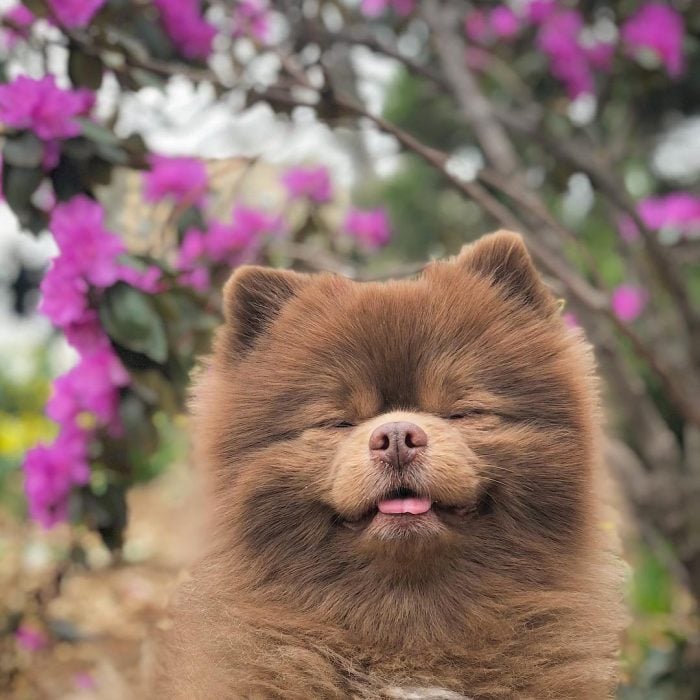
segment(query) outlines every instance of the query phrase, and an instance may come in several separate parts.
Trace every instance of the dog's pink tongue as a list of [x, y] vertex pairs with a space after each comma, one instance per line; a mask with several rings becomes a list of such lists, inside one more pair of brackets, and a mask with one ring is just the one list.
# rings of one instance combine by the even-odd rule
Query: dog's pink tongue
[[407, 513], [417, 515], [425, 513], [429, 511], [431, 507], [431, 500], [426, 498], [398, 498], [385, 500], [378, 502], [378, 509], [381, 513], [388, 514], [400, 514]]

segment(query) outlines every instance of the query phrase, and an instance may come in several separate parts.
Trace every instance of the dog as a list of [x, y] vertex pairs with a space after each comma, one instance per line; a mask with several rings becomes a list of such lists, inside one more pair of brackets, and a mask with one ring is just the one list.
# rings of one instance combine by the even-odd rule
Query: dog
[[592, 353], [581, 332], [563, 323], [558, 302], [540, 278], [519, 235], [501, 230], [467, 246], [453, 259], [430, 263], [416, 279], [361, 283], [329, 274], [310, 275], [253, 266], [237, 268], [224, 289], [225, 322], [216, 336], [213, 353], [195, 383], [192, 409], [197, 459], [207, 476], [207, 549], [175, 602], [171, 628], [163, 642], [157, 698], [205, 699], [493, 698], [598, 700], [610, 697], [616, 685], [619, 636], [624, 619], [620, 582], [621, 564], [601, 524], [601, 434], [597, 383]]

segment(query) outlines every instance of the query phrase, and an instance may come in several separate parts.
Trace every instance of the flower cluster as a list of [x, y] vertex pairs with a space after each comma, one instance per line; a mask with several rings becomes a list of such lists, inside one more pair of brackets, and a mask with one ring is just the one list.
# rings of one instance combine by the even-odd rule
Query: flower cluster
[[661, 2], [648, 2], [625, 22], [621, 30], [622, 39], [630, 53], [636, 55], [644, 51], [649, 51], [656, 55], [657, 59], [663, 63], [671, 77], [677, 77], [684, 71], [683, 43], [684, 29], [682, 17], [672, 8]]
[[391, 237], [391, 225], [387, 212], [382, 208], [378, 208], [367, 210], [352, 208], [348, 211], [343, 223], [343, 231], [355, 239], [363, 247], [370, 250], [378, 248], [387, 244]]
[[18, 4], [9, 8], [2, 14], [2, 18], [6, 21], [7, 26], [3, 27], [2, 38], [4, 44], [4, 48], [8, 50], [13, 48], [19, 41], [28, 37], [30, 28], [34, 22], [35, 17], [31, 11], [23, 5]]
[[580, 95], [593, 93], [595, 87], [594, 76], [595, 70], [605, 70], [610, 69], [615, 47], [611, 44], [599, 42], [584, 45], [582, 38], [584, 23], [582, 15], [576, 10], [552, 7], [548, 13], [541, 6], [530, 16], [539, 26], [537, 36], [537, 46], [549, 60], [551, 72], [564, 86], [569, 96], [573, 99]]
[[202, 162], [194, 158], [177, 158], [153, 155], [148, 159], [152, 170], [144, 175], [144, 196], [147, 201], [156, 202], [166, 198], [171, 198], [177, 205], [203, 204], [203, 198], [208, 186], [208, 179], [206, 170]]
[[216, 34], [216, 28], [204, 19], [201, 14], [199, 0], [153, 0], [160, 14], [161, 21], [165, 30], [175, 46], [188, 59], [205, 59], [211, 54], [213, 40]]
[[58, 22], [62, 26], [68, 28], [78, 28], [86, 26], [100, 9], [105, 4], [106, 0], [47, 0], [47, 4], [51, 14], [51, 18]]
[[648, 300], [648, 295], [645, 290], [633, 285], [627, 284], [623, 284], [616, 287], [613, 291], [611, 302], [611, 307], [615, 315], [623, 322], [635, 321], [643, 312]]
[[7, 126], [18, 129], [28, 129], [44, 140], [68, 138], [79, 134], [81, 129], [76, 117], [88, 114], [94, 103], [94, 95], [90, 91], [81, 89], [77, 90], [62, 89], [57, 86], [54, 76], [50, 75], [37, 79], [21, 75], [9, 84], [0, 86], [0, 121]]
[[[520, 15], [506, 5], [499, 5], [489, 10], [471, 9], [465, 17], [465, 34], [474, 43], [484, 44], [515, 38], [526, 25], [536, 27], [536, 46], [548, 58], [551, 74], [561, 82], [572, 99], [584, 94], [592, 94], [595, 89], [595, 76], [597, 72], [610, 70], [616, 49], [615, 44], [592, 39], [593, 32], [586, 26], [581, 12], [552, 0], [530, 0]], [[642, 6], [623, 23], [620, 34], [628, 54], [638, 55], [646, 51], [652, 52], [666, 67], [671, 76], [677, 76], [682, 72], [684, 64], [682, 48], [684, 29], [681, 16], [672, 8], [661, 2], [649, 2]]]
[[241, 263], [246, 257], [252, 257], [266, 235], [279, 233], [282, 229], [282, 222], [279, 217], [248, 207], [238, 205], [233, 208], [231, 223], [212, 220], [206, 230], [191, 229], [186, 232], [179, 250], [176, 266], [181, 273], [180, 282], [200, 291], [205, 291], [209, 285], [209, 268], [212, 264], [232, 267]]
[[307, 198], [311, 201], [318, 204], [325, 203], [332, 199], [332, 190], [330, 177], [327, 169], [321, 165], [317, 167], [299, 167], [288, 170], [282, 177], [283, 184], [292, 198]]
[[404, 17], [411, 14], [415, 8], [416, 4], [415, 0], [362, 0], [360, 7], [362, 14], [367, 17], [377, 17], [381, 15], [389, 9], [393, 10], [398, 16]]
[[269, 20], [269, 11], [265, 4], [259, 0], [239, 0], [233, 9], [232, 21], [234, 38], [245, 36], [264, 42], [268, 39], [270, 27]]
[[128, 375], [115, 354], [92, 305], [90, 295], [121, 280], [150, 292], [158, 291], [159, 270], [151, 268], [143, 273], [119, 261], [125, 249], [119, 238], [105, 228], [103, 208], [95, 201], [80, 195], [54, 209], [49, 225], [60, 251], [41, 283], [42, 300], [39, 308], [65, 335], [80, 357], [78, 365], [55, 381], [47, 409], [47, 415], [59, 425], [59, 434], [51, 445], [39, 445], [28, 452], [24, 463], [25, 486], [32, 518], [47, 527], [66, 519], [69, 494], [74, 486], [85, 484], [89, 478], [89, 448], [93, 433], [98, 426], [115, 435], [121, 430], [118, 412], [119, 389], [129, 383]]
[[[700, 236], [700, 198], [688, 192], [675, 192], [656, 197], [649, 197], [641, 201], [637, 207], [638, 214], [645, 226], [652, 231], [673, 230], [682, 235], [689, 237]], [[633, 220], [627, 216], [623, 216], [619, 223], [620, 233], [623, 239], [629, 242], [639, 239], [639, 231]]]
[[521, 20], [511, 8], [505, 5], [495, 7], [488, 11], [479, 9], [470, 10], [465, 19], [464, 27], [467, 37], [476, 43], [486, 43], [498, 39], [509, 39], [517, 35], [521, 28]]

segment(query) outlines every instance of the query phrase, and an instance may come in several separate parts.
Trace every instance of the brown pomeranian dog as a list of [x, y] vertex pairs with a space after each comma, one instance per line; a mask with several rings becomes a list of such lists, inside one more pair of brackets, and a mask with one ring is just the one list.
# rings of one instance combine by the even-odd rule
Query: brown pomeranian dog
[[189, 699], [492, 698], [598, 700], [614, 692], [619, 631], [623, 620], [617, 560], [605, 542], [599, 514], [600, 442], [596, 384], [590, 350], [580, 334], [563, 324], [556, 300], [542, 283], [518, 234], [497, 232], [464, 249], [457, 258], [429, 265], [417, 279], [363, 284], [332, 275], [306, 275], [257, 267], [238, 268], [225, 288], [225, 323], [216, 339], [214, 354], [195, 386], [194, 415], [198, 456], [210, 478], [207, 507], [211, 520], [206, 553], [179, 597], [161, 659], [157, 697]]

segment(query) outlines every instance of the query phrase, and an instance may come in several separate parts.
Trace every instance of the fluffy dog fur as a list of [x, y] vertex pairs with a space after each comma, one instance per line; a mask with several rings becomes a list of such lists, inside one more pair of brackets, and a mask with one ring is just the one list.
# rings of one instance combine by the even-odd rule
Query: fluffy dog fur
[[[540, 281], [519, 235], [501, 232], [485, 237], [453, 259], [429, 265], [416, 280], [361, 284], [332, 275], [310, 276], [255, 267], [239, 268], [225, 288], [226, 322], [217, 337], [213, 355], [196, 383], [193, 410], [199, 459], [209, 475], [210, 539], [206, 553], [181, 594], [164, 648], [158, 697], [173, 699], [447, 697], [597, 700], [611, 696], [616, 680], [616, 656], [621, 620], [618, 569], [599, 524], [599, 415], [591, 353], [579, 333], [565, 328], [553, 297]], [[422, 426], [429, 438], [424, 453], [401, 473], [380, 467], [368, 457], [368, 436], [378, 424], [393, 420], [409, 420]], [[432, 498], [434, 517], [404, 526], [378, 526], [374, 519], [378, 499], [399, 486]]]

